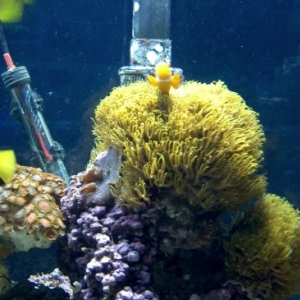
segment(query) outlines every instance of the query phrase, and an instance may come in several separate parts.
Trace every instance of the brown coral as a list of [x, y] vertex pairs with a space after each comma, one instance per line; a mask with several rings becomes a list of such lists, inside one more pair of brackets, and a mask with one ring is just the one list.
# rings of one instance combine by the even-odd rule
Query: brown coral
[[[1, 213], [0, 224], [0, 233], [1, 237], [10, 247], [12, 251], [23, 250], [27, 250], [32, 247], [47, 247], [50, 241], [56, 239], [59, 235], [63, 235], [65, 226], [62, 221], [63, 217], [61, 211], [56, 203], [62, 196], [65, 188], [65, 184], [62, 179], [52, 174], [43, 172], [39, 169], [29, 167], [17, 166], [16, 173], [10, 183], [0, 187], [0, 209]], [[15, 239], [21, 239], [18, 241]]]
[[179, 90], [171, 91], [170, 95], [163, 95], [146, 83], [139, 82], [128, 86], [117, 88], [109, 96], [102, 100], [96, 110], [94, 133], [96, 137], [96, 146], [92, 156], [92, 161], [98, 153], [112, 146], [122, 152], [121, 180], [113, 189], [113, 194], [126, 205], [133, 206], [142, 206], [146, 203], [154, 201], [159, 193], [163, 193], [168, 189], [174, 189], [177, 196], [185, 198], [193, 205], [197, 204], [206, 209], [224, 208], [230, 209], [243, 204], [255, 197], [261, 195], [265, 188], [266, 183], [265, 176], [256, 174], [262, 163], [262, 145], [265, 139], [262, 129], [258, 121], [256, 113], [250, 109], [239, 95], [228, 90], [222, 82], [217, 82], [210, 84], [202, 84], [194, 82], [187, 82]]

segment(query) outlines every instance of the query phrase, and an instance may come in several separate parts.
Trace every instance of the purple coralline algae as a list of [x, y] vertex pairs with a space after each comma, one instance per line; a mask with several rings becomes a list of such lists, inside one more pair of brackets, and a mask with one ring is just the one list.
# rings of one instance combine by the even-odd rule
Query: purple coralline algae
[[[75, 295], [75, 299], [107, 299], [113, 295], [117, 299], [139, 300], [146, 299], [158, 299], [151, 287], [150, 276], [152, 265], [152, 257], [155, 253], [155, 241], [145, 234], [145, 224], [139, 214], [130, 209], [116, 204], [110, 192], [109, 185], [115, 182], [118, 177], [116, 172], [119, 162], [119, 155], [111, 149], [98, 157], [90, 169], [74, 178], [70, 187], [66, 190], [66, 194], [61, 200], [61, 208], [67, 219], [68, 233], [67, 244], [64, 248], [64, 261], [70, 268], [70, 276], [79, 281], [82, 286], [81, 291]], [[91, 182], [95, 183], [97, 189], [85, 189]]]

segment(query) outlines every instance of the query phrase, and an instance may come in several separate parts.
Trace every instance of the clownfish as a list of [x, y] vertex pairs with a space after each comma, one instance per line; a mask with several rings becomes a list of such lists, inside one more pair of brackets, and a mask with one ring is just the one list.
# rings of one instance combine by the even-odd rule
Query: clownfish
[[169, 94], [169, 89], [170, 91], [171, 86], [176, 89], [180, 86], [182, 79], [182, 77], [178, 74], [176, 74], [172, 75], [172, 72], [169, 64], [164, 62], [161, 62], [156, 65], [155, 70], [155, 77], [151, 75], [148, 75], [147, 78], [150, 85], [155, 86], [159, 88], [162, 94]]
[[0, 181], [1, 183], [1, 179], [5, 184], [12, 180], [16, 170], [16, 158], [13, 150], [5, 150], [4, 151], [0, 151]]

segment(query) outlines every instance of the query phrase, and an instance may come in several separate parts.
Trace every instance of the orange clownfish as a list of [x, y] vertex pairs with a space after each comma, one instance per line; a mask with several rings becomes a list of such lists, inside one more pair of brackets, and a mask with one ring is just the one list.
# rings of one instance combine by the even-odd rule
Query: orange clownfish
[[164, 62], [161, 62], [156, 65], [155, 70], [155, 77], [151, 75], [148, 75], [147, 78], [150, 85], [158, 87], [163, 94], [169, 94], [169, 89], [170, 91], [171, 86], [176, 89], [180, 86], [182, 78], [179, 74], [176, 74], [172, 75], [172, 72], [169, 64]]

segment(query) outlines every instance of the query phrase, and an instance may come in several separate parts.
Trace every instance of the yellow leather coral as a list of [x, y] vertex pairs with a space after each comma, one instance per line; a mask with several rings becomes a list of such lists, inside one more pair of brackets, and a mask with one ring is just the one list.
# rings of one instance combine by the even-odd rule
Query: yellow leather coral
[[221, 82], [215, 82], [211, 84], [203, 84], [195, 82], [186, 82], [177, 90], [172, 90], [169, 95], [162, 94], [155, 88], [144, 82], [139, 82], [128, 86], [116, 88], [108, 97], [101, 101], [95, 112], [95, 118], [94, 133], [96, 137], [96, 146], [92, 154], [92, 159], [101, 151], [114, 147], [122, 153], [121, 180], [113, 189], [115, 196], [126, 205], [133, 206], [141, 206], [158, 198], [160, 192], [165, 192], [170, 189], [175, 191], [175, 195], [184, 197], [193, 205], [201, 205], [204, 209], [225, 208], [233, 208], [246, 202], [254, 197], [261, 195], [264, 190], [266, 183], [265, 176], [256, 174], [262, 163], [262, 145], [265, 139], [264, 134], [257, 118], [257, 114], [246, 105], [244, 101], [238, 94], [231, 91]]
[[234, 279], [244, 284], [245, 287], [251, 290], [254, 298], [276, 300], [282, 299], [286, 296], [295, 294], [300, 292], [300, 274], [299, 270], [300, 260], [300, 213], [296, 210], [284, 199], [272, 194], [265, 194], [261, 200], [257, 202], [254, 208], [235, 229], [235, 233], [231, 236], [230, 241], [225, 244], [226, 258], [226, 263], [232, 274]]
[[64, 226], [62, 213], [55, 201], [62, 197], [65, 186], [65, 183], [58, 177], [52, 174], [42, 172], [40, 169], [20, 166], [17, 165], [16, 173], [11, 181], [0, 188], [0, 244], [1, 252], [4, 252], [3, 248], [10, 250], [5, 252], [20, 251], [26, 251], [33, 247], [46, 248], [60, 235], [64, 235]]

